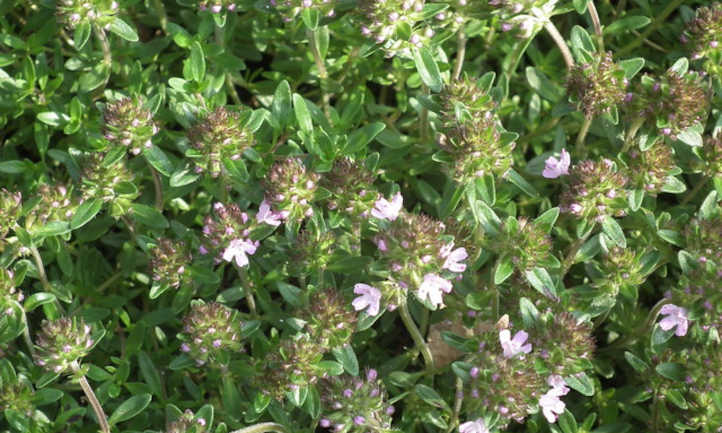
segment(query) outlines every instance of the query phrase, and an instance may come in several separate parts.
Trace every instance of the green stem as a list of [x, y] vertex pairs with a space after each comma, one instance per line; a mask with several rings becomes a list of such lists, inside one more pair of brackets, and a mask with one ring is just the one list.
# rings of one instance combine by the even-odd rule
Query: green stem
[[316, 37], [317, 33], [315, 31], [307, 30], [307, 35], [314, 60], [318, 71], [320, 82], [320, 87], [322, 94], [323, 107], [326, 118], [330, 120], [330, 98], [326, 91], [326, 83], [328, 76], [327, 70], [319, 49], [316, 42]]
[[75, 373], [79, 375], [78, 379], [81, 387], [83, 390], [94, 412], [103, 433], [110, 433], [110, 428], [107, 418], [101, 405], [87, 380], [84, 375], [79, 374], [80, 372], [80, 366], [77, 361], [73, 361], [71, 367]]
[[587, 8], [589, 12], [593, 25], [598, 44], [599, 52], [603, 52], [605, 51], [600, 19], [596, 8], [593, 0], [589, 0], [587, 4]]
[[112, 63], [112, 57], [111, 53], [110, 46], [107, 36], [104, 29], [99, 26], [95, 26], [95, 32], [98, 39], [101, 44], [103, 55], [103, 60], [104, 64], [110, 68]]
[[17, 302], [15, 302], [15, 307], [19, 310], [21, 315], [21, 319], [24, 325], [23, 335], [23, 339], [28, 348], [31, 355], [34, 360], [35, 356], [35, 352], [34, 345], [31, 338], [29, 331], [29, 325], [26, 314], [23, 307]]
[[416, 345], [418, 350], [420, 351], [424, 359], [427, 370], [430, 370], [434, 368], [434, 363], [433, 356], [430, 349], [413, 320], [408, 309], [407, 301], [404, 299], [399, 307], [399, 311], [401, 318], [409, 333]]
[[[429, 124], [428, 119], [428, 109], [423, 106], [420, 114], [419, 119], [420, 139], [421, 143], [426, 143], [428, 136], [428, 128]], [[429, 96], [429, 90], [426, 85], [422, 85], [422, 90], [425, 95]]]
[[[236, 105], [243, 105], [233, 83], [233, 79], [230, 73], [225, 73], [225, 83], [226, 87], [231, 98]], [[216, 42], [225, 52], [225, 27], [221, 28], [217, 26], [215, 28], [215, 38]], [[227, 27], [230, 23], [225, 23]], [[232, 14], [229, 14], [230, 17]]]
[[265, 423], [261, 423], [238, 430], [231, 432], [232, 433], [264, 433], [269, 432], [284, 433], [288, 433], [284, 426], [276, 423], [267, 422]]
[[124, 275], [123, 271], [119, 271], [114, 274], [110, 277], [97, 288], [96, 291], [97, 292], [101, 293], [111, 285], [118, 279]]
[[452, 81], [455, 81], [459, 79], [463, 66], [465, 55], [467, 39], [462, 27], [458, 32], [457, 47], [457, 51], [453, 74]]
[[162, 185], [161, 180], [157, 172], [146, 158], [146, 162], [151, 173], [153, 181], [155, 194], [155, 207], [158, 211], [162, 212], [163, 208], [163, 196]]
[[42, 258], [36, 246], [32, 245], [30, 248], [31, 255], [32, 255], [43, 287], [46, 292], [52, 292], [52, 287], [49, 282], [46, 273], [43, 263]]
[[582, 160], [586, 157], [585, 139], [587, 135], [593, 119], [592, 115], [585, 115], [583, 123], [581, 128], [577, 136], [576, 143], [576, 149], [577, 153]]
[[687, 193], [683, 199], [680, 204], [684, 205], [691, 201], [707, 183], [707, 178], [703, 176], [702, 178], [695, 186], [691, 191]]
[[234, 262], [234, 265], [238, 272], [239, 277], [244, 288], [245, 294], [245, 298], [249, 308], [250, 313], [254, 317], [258, 317], [256, 306], [255, 299], [253, 295], [253, 288], [248, 280], [246, 273], [241, 267], [238, 267]]
[[644, 123], [645, 119], [642, 117], [638, 118], [631, 124], [626, 136], [624, 145], [620, 153], [624, 153], [630, 149], [633, 143], [634, 138], [635, 138], [637, 133]]
[[568, 70], [572, 69], [574, 65], [574, 60], [571, 52], [563, 37], [559, 32], [556, 27], [550, 19], [544, 25], [545, 30], [547, 31], [554, 41], [560, 50], [563, 58], [566, 64]]
[[659, 28], [666, 20], [685, 0], [672, 0], [667, 6], [659, 15], [655, 17], [651, 25], [648, 26], [642, 34], [624, 47], [616, 51], [615, 57], [623, 58], [625, 54], [639, 46], [648, 36]]
[[457, 377], [455, 387], [455, 398], [454, 409], [452, 417], [448, 427], [445, 433], [450, 433], [457, 427], [460, 413], [463, 401], [463, 383], [462, 379]]
[[583, 245], [591, 232], [590, 230], [587, 235], [576, 240], [570, 247], [563, 262], [563, 270], [562, 275], [565, 276], [573, 264], [577, 253]]

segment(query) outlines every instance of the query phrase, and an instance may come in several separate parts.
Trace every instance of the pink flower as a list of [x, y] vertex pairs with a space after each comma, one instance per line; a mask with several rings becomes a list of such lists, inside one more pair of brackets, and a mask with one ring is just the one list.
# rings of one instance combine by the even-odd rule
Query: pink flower
[[565, 411], [565, 403], [558, 398], [569, 393], [569, 389], [561, 376], [557, 375], [553, 375], [548, 378], [547, 382], [552, 388], [539, 398], [539, 404], [545, 417], [550, 424], [556, 422], [558, 416]]
[[688, 318], [686, 309], [672, 304], [666, 304], [661, 308], [660, 313], [666, 316], [658, 323], [663, 330], [667, 331], [676, 326], [675, 335], [682, 336], [686, 335], [688, 328]]
[[391, 203], [382, 197], [377, 200], [374, 207], [371, 212], [372, 216], [381, 219], [386, 219], [393, 222], [398, 216], [402, 208], [403, 199], [400, 193], [398, 191], [392, 198]]
[[477, 420], [464, 423], [459, 426], [459, 433], [489, 433], [489, 431], [485, 424], [484, 420], [481, 418], [477, 419]]
[[264, 199], [260, 205], [258, 212], [256, 215], [256, 219], [258, 223], [265, 223], [271, 225], [275, 227], [279, 226], [284, 218], [282, 214], [278, 212], [273, 212], [270, 205], [268, 201]]
[[222, 258], [228, 262], [232, 262], [235, 258], [235, 263], [240, 267], [248, 265], [249, 261], [246, 254], [254, 254], [258, 246], [258, 242], [254, 243], [252, 241], [245, 239], [233, 239], [223, 253]]
[[567, 175], [570, 164], [570, 154], [564, 149], [562, 149], [560, 159], [558, 160], [554, 157], [549, 157], [545, 162], [545, 167], [542, 173], [543, 177], [552, 179], [557, 178], [563, 175]]
[[436, 274], [430, 273], [424, 276], [423, 281], [418, 290], [418, 296], [422, 301], [428, 299], [431, 304], [435, 307], [443, 306], [442, 292], [449, 293], [452, 288], [452, 283]]
[[454, 244], [452, 242], [442, 247], [440, 253], [441, 257], [446, 259], [441, 269], [447, 269], [453, 272], [462, 273], [466, 268], [466, 264], [459, 263], [469, 257], [464, 247], [452, 251]]
[[531, 343], [524, 344], [528, 338], [528, 334], [524, 331], [518, 331], [512, 339], [509, 329], [505, 329], [499, 332], [499, 338], [503, 351], [504, 357], [508, 358], [512, 358], [520, 354], [530, 353], [532, 349]]
[[354, 286], [354, 293], [360, 295], [353, 300], [352, 304], [355, 310], [358, 311], [366, 309], [366, 313], [370, 316], [375, 316], [379, 313], [380, 307], [381, 292], [375, 287], [363, 283], [359, 283]]

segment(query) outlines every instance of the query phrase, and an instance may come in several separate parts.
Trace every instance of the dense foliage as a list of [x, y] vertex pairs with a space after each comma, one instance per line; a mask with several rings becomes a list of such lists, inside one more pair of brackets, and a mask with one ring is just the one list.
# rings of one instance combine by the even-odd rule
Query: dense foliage
[[335, 433], [644, 432], [722, 432], [722, 112], [722, 4], [690, 0], [408, 0], [7, 0], [0, 2], [0, 432]]

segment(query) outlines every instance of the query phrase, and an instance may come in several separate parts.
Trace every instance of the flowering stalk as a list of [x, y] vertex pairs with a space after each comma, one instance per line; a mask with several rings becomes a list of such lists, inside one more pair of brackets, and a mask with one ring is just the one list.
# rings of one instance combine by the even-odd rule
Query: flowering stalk
[[568, 70], [571, 70], [574, 66], [574, 60], [572, 55], [563, 37], [559, 32], [556, 27], [551, 20], [547, 20], [544, 25], [545, 30], [546, 30], [555, 42], [560, 50], [566, 64]]
[[76, 360], [71, 363], [71, 367], [74, 373], [77, 374], [80, 385], [84, 392], [94, 412], [103, 433], [110, 433], [110, 427], [106, 415], [92, 388], [86, 378], [81, 371], [80, 366]]
[[452, 78], [452, 81], [455, 81], [459, 79], [463, 66], [465, 56], [466, 46], [467, 39], [462, 27], [458, 32], [457, 47], [456, 62], [455, 60], [454, 70]]
[[407, 301], [405, 300], [400, 303], [399, 312], [403, 322], [416, 345], [418, 350], [420, 351], [424, 359], [426, 367], [429, 371], [434, 368], [434, 363], [433, 356], [429, 347], [425, 341], [409, 312]]
[[324, 61], [320, 53], [319, 48], [316, 42], [317, 30], [315, 31], [307, 30], [307, 36], [309, 40], [310, 49], [311, 49], [318, 72], [320, 81], [319, 86], [321, 90], [324, 113], [326, 118], [330, 119], [330, 104], [329, 106], [330, 97], [326, 90], [326, 81], [328, 77], [328, 73]]
[[604, 52], [604, 44], [601, 26], [601, 24], [598, 13], [593, 0], [589, 0], [587, 4], [587, 8], [589, 12], [593, 25], [598, 44], [598, 48], [600, 52]]

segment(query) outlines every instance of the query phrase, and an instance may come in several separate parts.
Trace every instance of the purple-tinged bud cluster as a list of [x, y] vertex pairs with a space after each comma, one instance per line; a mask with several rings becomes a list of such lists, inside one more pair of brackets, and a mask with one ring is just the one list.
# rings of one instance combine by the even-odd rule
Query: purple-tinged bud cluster
[[644, 75], [641, 79], [633, 94], [628, 96], [628, 116], [633, 119], [643, 118], [657, 128], [660, 133], [674, 139], [678, 133], [695, 124], [705, 122], [710, 108], [710, 96], [702, 74], [692, 71], [681, 74], [669, 68], [664, 75], [656, 77]]
[[83, 200], [90, 199], [99, 199], [110, 204], [110, 215], [117, 218], [128, 213], [134, 200], [138, 197], [140, 193], [135, 183], [135, 177], [132, 171], [128, 169], [126, 162], [121, 155], [110, 153], [93, 153], [87, 155], [82, 165], [83, 172], [82, 177], [83, 186], [82, 193]]
[[213, 251], [217, 262], [223, 261], [235, 263], [239, 267], [247, 266], [249, 262], [248, 256], [254, 254], [259, 245], [259, 241], [253, 241], [250, 237], [251, 232], [259, 224], [256, 219], [250, 217], [235, 204], [225, 205], [217, 201], [213, 207], [217, 218], [207, 215], [203, 227], [204, 241], [200, 249], [200, 254], [205, 255]]
[[553, 258], [551, 238], [545, 230], [524, 217], [515, 218], [509, 217], [503, 223], [498, 236], [485, 239], [485, 247], [499, 255], [509, 255], [515, 268], [522, 274], [526, 271], [538, 266], [548, 265]]
[[270, 4], [274, 7], [282, 14], [284, 21], [290, 22], [301, 14], [306, 10], [318, 11], [318, 12], [321, 17], [335, 17], [335, 8], [337, 5], [337, 0], [269, 0]]
[[615, 246], [608, 249], [608, 253], [604, 255], [599, 266], [599, 278], [594, 278], [593, 286], [601, 291], [595, 299], [595, 303], [602, 304], [613, 305], [617, 296], [622, 289], [631, 289], [642, 284], [646, 279], [647, 275], [644, 271], [645, 262], [643, 259], [647, 251]]
[[82, 358], [88, 355], [95, 343], [90, 326], [85, 323], [81, 317], [64, 317], [53, 321], [43, 321], [40, 332], [36, 336], [36, 344], [35, 363], [49, 371], [56, 373], [72, 372], [74, 365]]
[[701, 170], [704, 175], [711, 178], [722, 178], [722, 134], [719, 134], [713, 137], [706, 137], [700, 150], [700, 162], [698, 165], [702, 166]]
[[[516, 31], [520, 37], [530, 37], [533, 33], [534, 29], [541, 26], [539, 15], [551, 17], [558, 0], [490, 0], [478, 3], [488, 3], [482, 7], [490, 7], [494, 10], [494, 14], [500, 16], [500, 31], [505, 32]], [[472, 7], [477, 5], [475, 3], [471, 3]]]
[[208, 433], [211, 426], [207, 425], [207, 420], [201, 418], [197, 418], [190, 409], [187, 409], [179, 418], [166, 424], [166, 428], [164, 433]]
[[365, 373], [363, 378], [348, 376], [348, 375], [332, 377], [325, 380], [321, 398], [323, 407], [321, 419], [319, 425], [323, 428], [328, 429], [335, 433], [389, 433], [398, 431], [391, 427], [392, 416], [395, 408], [386, 402], [387, 396], [385, 388], [375, 369], [369, 369]]
[[441, 115], [442, 127], [439, 143], [442, 149], [450, 155], [451, 161], [444, 167], [451, 177], [462, 184], [488, 174], [503, 176], [513, 164], [512, 153], [515, 146], [512, 135], [503, 133], [499, 119], [494, 110], [496, 105], [487, 91], [481, 89], [478, 81], [468, 78], [450, 83], [445, 87], [440, 96], [443, 106]]
[[105, 28], [109, 26], [114, 16], [118, 11], [119, 6], [117, 0], [61, 0], [57, 2], [57, 15], [64, 25], [70, 29], [74, 29], [82, 23], [95, 24]]
[[166, 238], [162, 238], [157, 240], [157, 246], [151, 250], [151, 256], [150, 265], [152, 272], [153, 281], [157, 284], [173, 288], [178, 288], [182, 285], [189, 284], [191, 280], [190, 272], [187, 266], [191, 263], [192, 257], [185, 243], [181, 241], [173, 241]]
[[341, 347], [349, 343], [355, 329], [357, 317], [353, 310], [349, 308], [348, 304], [336, 290], [330, 288], [316, 292], [311, 296], [309, 308], [303, 310], [300, 314], [300, 318], [306, 321], [306, 327], [313, 340], [318, 342], [319, 346], [325, 351]]
[[421, 47], [427, 44], [434, 35], [434, 31], [429, 27], [420, 25], [423, 19], [424, 0], [364, 0], [361, 5], [362, 13], [366, 14], [366, 19], [361, 26], [361, 34], [372, 39], [381, 46], [389, 57], [399, 54], [410, 55], [411, 49], [417, 47]]
[[673, 304], [686, 306], [694, 316], [702, 331], [710, 334], [712, 340], [718, 340], [722, 332], [722, 292], [720, 288], [720, 281], [722, 277], [722, 269], [708, 262], [700, 265], [689, 272], [680, 276], [679, 284], [668, 293], [668, 298]]
[[192, 301], [191, 310], [183, 319], [183, 333], [179, 336], [182, 341], [180, 348], [181, 352], [185, 353], [195, 360], [198, 367], [207, 364], [214, 366], [227, 365], [232, 355], [242, 350], [241, 335], [242, 324], [237, 311], [219, 303], [213, 302], [207, 304], [200, 301]]
[[307, 171], [302, 161], [298, 158], [287, 158], [271, 166], [264, 182], [267, 200], [271, 203], [273, 209], [287, 219], [291, 221], [300, 221], [313, 214], [313, 208], [310, 202], [314, 200], [320, 177], [317, 173]]
[[224, 107], [220, 107], [209, 113], [200, 121], [189, 130], [188, 137], [192, 148], [185, 154], [194, 160], [196, 173], [205, 173], [215, 178], [221, 175], [224, 171], [226, 166], [234, 164], [233, 161], [240, 159], [244, 151], [253, 145], [253, 134], [244, 126], [250, 113], [246, 111], [239, 114]]
[[340, 239], [336, 232], [332, 231], [322, 231], [317, 229], [307, 228], [299, 233], [293, 248], [289, 253], [290, 258], [289, 269], [294, 276], [306, 276], [310, 275], [314, 277], [319, 278], [333, 260]]
[[238, 4], [238, 0], [200, 0], [198, 7], [201, 11], [208, 11], [215, 14], [218, 14], [225, 10], [229, 12], [233, 12], [237, 10], [239, 6]]
[[700, 220], [694, 218], [685, 228], [686, 250], [696, 258], [700, 264], [708, 264], [722, 270], [722, 212], [718, 212], [709, 218]]
[[609, 112], [625, 99], [628, 82], [624, 69], [613, 61], [612, 52], [608, 52], [603, 55], [594, 57], [593, 63], [577, 64], [570, 70], [566, 85], [570, 94], [588, 118], [592, 118], [601, 114]]
[[114, 145], [127, 148], [130, 153], [137, 156], [143, 149], [149, 149], [152, 145], [152, 137], [158, 133], [159, 129], [153, 119], [152, 113], [144, 107], [140, 99], [123, 98], [121, 100], [107, 104], [104, 113], [104, 137]]
[[0, 240], [4, 239], [7, 234], [11, 231], [17, 222], [21, 215], [22, 207], [22, 194], [19, 192], [11, 192], [4, 188], [0, 189]]
[[15, 276], [12, 270], [0, 268], [0, 314], [13, 315], [14, 311], [13, 307], [14, 303], [21, 303], [24, 299], [24, 294], [20, 289], [16, 287]]
[[326, 372], [320, 364], [327, 349], [319, 340], [306, 333], [300, 333], [292, 337], [281, 340], [278, 347], [270, 350], [265, 359], [258, 359], [257, 367], [261, 374], [256, 377], [258, 387], [263, 393], [272, 397], [281, 402], [287, 393], [295, 390], [302, 386], [313, 385], [322, 377], [326, 377]]
[[569, 213], [579, 218], [583, 218], [589, 221], [599, 219], [606, 215], [620, 217], [626, 215], [627, 199], [627, 192], [625, 188], [628, 182], [627, 177], [622, 173], [617, 171], [615, 164], [607, 158], [600, 161], [586, 160], [574, 165], [570, 170], [569, 183], [562, 194], [560, 206], [561, 211]]
[[323, 175], [320, 181], [321, 185], [332, 193], [327, 205], [330, 210], [338, 210], [346, 214], [354, 220], [370, 212], [379, 196], [373, 185], [376, 176], [359, 163], [349, 158], [345, 157], [336, 160], [331, 170]]
[[629, 183], [628, 187], [643, 190], [649, 194], [655, 195], [662, 191], [668, 180], [668, 177], [678, 169], [672, 147], [660, 140], [654, 146], [643, 152], [634, 149], [630, 150], [627, 154], [629, 158], [627, 175], [629, 179]]
[[462, 274], [466, 267], [465, 261], [468, 255], [464, 248], [455, 248], [454, 243], [444, 232], [445, 228], [444, 224], [428, 216], [408, 213], [402, 208], [401, 197], [398, 193], [390, 203], [384, 199], [380, 199], [371, 214], [379, 221], [377, 234], [374, 239], [380, 254], [382, 268], [388, 271], [388, 281], [383, 285], [388, 293], [383, 298], [401, 300], [397, 298], [405, 296], [408, 290], [413, 290], [417, 297], [434, 309], [444, 306], [443, 294], [452, 291], [452, 281]]
[[568, 312], [557, 312], [549, 311], [535, 327], [532, 341], [548, 370], [557, 375], [568, 376], [577, 374], [592, 369], [591, 361], [596, 347], [594, 338], [592, 334], [593, 329], [591, 324], [587, 321], [581, 321]]
[[32, 208], [26, 215], [24, 224], [26, 229], [30, 230], [41, 227], [52, 221], [67, 221], [71, 219], [77, 208], [83, 201], [81, 198], [73, 194], [73, 187], [65, 185], [61, 183], [55, 184], [43, 184], [39, 186], [35, 194], [33, 194], [33, 199], [28, 201], [33, 203]]
[[696, 12], [696, 17], [688, 23], [684, 38], [688, 40], [689, 46], [692, 53], [691, 57], [693, 60], [705, 58], [709, 60], [704, 66], [708, 73], [717, 75], [720, 71], [720, 65], [722, 62], [722, 3], [716, 2], [708, 6], [698, 8]]

